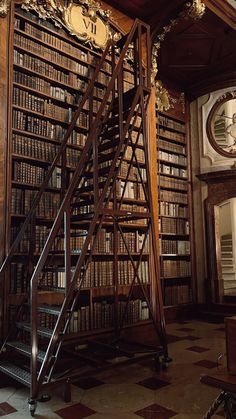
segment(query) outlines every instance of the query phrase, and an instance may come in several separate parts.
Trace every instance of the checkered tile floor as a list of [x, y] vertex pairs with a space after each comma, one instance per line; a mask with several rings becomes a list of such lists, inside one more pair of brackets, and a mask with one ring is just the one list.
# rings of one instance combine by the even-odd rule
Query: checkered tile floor
[[[65, 404], [59, 389], [55, 390], [50, 401], [38, 404], [35, 417], [51, 419], [78, 419], [90, 417], [94, 419], [130, 419], [134, 418], [157, 419], [202, 419], [203, 414], [220, 391], [200, 383], [199, 378], [202, 373], [211, 373], [224, 366], [226, 361], [223, 355], [220, 366], [217, 361], [220, 354], [225, 354], [225, 336], [223, 323], [219, 325], [197, 321], [190, 321], [188, 322], [174, 323], [167, 326], [169, 346], [169, 353], [173, 360], [167, 370], [156, 373], [153, 359], [148, 359], [137, 364], [115, 368], [92, 377], [83, 378], [74, 383], [72, 387], [72, 402]], [[27, 403], [28, 393], [27, 389], [0, 375], [0, 417], [6, 417], [6, 419], [23, 419], [30, 417]], [[214, 417], [215, 419], [224, 417], [221, 410]]]

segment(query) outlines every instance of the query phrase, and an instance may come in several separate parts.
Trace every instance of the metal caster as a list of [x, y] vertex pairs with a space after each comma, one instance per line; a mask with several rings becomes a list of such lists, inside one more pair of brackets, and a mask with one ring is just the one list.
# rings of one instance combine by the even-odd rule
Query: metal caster
[[160, 372], [161, 370], [161, 361], [159, 356], [156, 356], [154, 359], [155, 364], [155, 368], [156, 372]]
[[35, 413], [37, 405], [37, 401], [33, 399], [31, 399], [28, 401], [29, 407], [30, 415], [33, 417]]

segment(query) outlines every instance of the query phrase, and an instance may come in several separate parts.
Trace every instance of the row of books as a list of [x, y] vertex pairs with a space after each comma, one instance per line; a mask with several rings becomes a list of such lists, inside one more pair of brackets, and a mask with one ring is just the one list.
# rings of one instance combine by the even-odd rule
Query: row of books
[[[145, 163], [145, 154], [143, 149], [139, 148], [135, 148], [135, 155], [139, 163]], [[133, 152], [133, 148], [130, 146], [128, 146], [125, 153], [125, 157], [127, 160], [131, 160], [132, 158]], [[135, 162], [135, 159], [132, 160]]]
[[90, 77], [91, 75], [91, 69], [86, 65], [84, 65], [80, 62], [78, 62], [71, 58], [67, 56], [62, 54], [55, 50], [32, 40], [15, 32], [14, 35], [14, 42], [15, 46], [19, 46], [20, 48], [28, 51], [32, 53], [38, 57], [40, 57], [46, 60], [54, 63], [62, 67], [66, 70], [72, 71], [78, 74], [83, 76]]
[[187, 191], [188, 187], [188, 185], [186, 181], [179, 179], [168, 178], [167, 176], [160, 175], [160, 186], [164, 188], [168, 188], [180, 190]]
[[159, 131], [159, 136], [166, 138], [170, 139], [168, 140], [176, 141], [181, 143], [185, 143], [185, 139], [184, 135], [183, 135], [179, 133], [173, 132], [163, 128], [160, 128]]
[[177, 191], [160, 190], [160, 198], [162, 201], [173, 202], [184, 204], [187, 204], [188, 202], [188, 197], [186, 193], [176, 192]]
[[[37, 166], [24, 162], [13, 161], [13, 180], [17, 182], [30, 184], [35, 185], [40, 185], [44, 181], [47, 171], [44, 167]], [[49, 182], [49, 187], [61, 188], [61, 167], [55, 167]]]
[[160, 115], [159, 113], [158, 118], [158, 124], [162, 125], [164, 127], [170, 128], [184, 133], [185, 131], [185, 124], [179, 121], [172, 119], [168, 116]]
[[[23, 93], [21, 97], [19, 95], [18, 97], [14, 96], [13, 99], [13, 104], [16, 106], [24, 107], [25, 110], [31, 110], [40, 114], [46, 118], [55, 119], [61, 122], [68, 124], [71, 122], [73, 115], [72, 108], [65, 109], [55, 105], [50, 102], [30, 94], [19, 89], [14, 89], [15, 94], [19, 92]], [[21, 112], [13, 110], [14, 126], [16, 128], [36, 133], [34, 130], [28, 129], [28, 125], [30, 125], [33, 123], [39, 125], [41, 121], [36, 117], [31, 117], [31, 116]], [[85, 112], [80, 112], [76, 124], [77, 126], [81, 126], [84, 128], [88, 128], [88, 116]], [[21, 99], [26, 100], [24, 99], [28, 98], [26, 102], [22, 106]], [[22, 118], [20, 121], [20, 117]]]
[[[81, 79], [81, 84], [76, 86], [79, 88], [79, 92], [72, 93], [67, 89], [60, 86], [56, 85], [56, 83], [52, 81], [50, 82], [46, 80], [36, 76], [25, 73], [21, 70], [22, 71], [13, 70], [13, 79], [14, 83], [17, 83], [23, 86], [28, 87], [32, 89], [45, 94], [49, 97], [54, 98], [69, 104], [77, 104], [81, 95], [83, 90], [84, 92], [87, 88], [87, 82]], [[102, 99], [104, 95], [104, 89], [94, 85], [93, 96]]]
[[168, 306], [175, 305], [183, 304], [187, 304], [192, 302], [192, 294], [191, 289], [189, 285], [175, 285], [173, 286], [169, 286], [165, 287], [164, 294], [164, 305]]
[[187, 164], [187, 160], [185, 156], [180, 154], [172, 154], [165, 151], [160, 150], [159, 153], [159, 159], [167, 161], [171, 163], [175, 163], [181, 165], [185, 165]]
[[[114, 280], [114, 261], [108, 260], [104, 260], [100, 261], [91, 261], [88, 265], [84, 277], [80, 277], [78, 283], [82, 280], [82, 288], [91, 288], [113, 286], [115, 285]], [[134, 280], [135, 285], [139, 283], [146, 284], [150, 283], [149, 278], [148, 261], [142, 259], [138, 267], [135, 259], [135, 267], [139, 269], [137, 271], [139, 279], [134, 275], [134, 268], [131, 260], [118, 260], [118, 285], [131, 285]], [[39, 287], [45, 290], [51, 290], [61, 288], [65, 289], [66, 283], [66, 276], [64, 267], [54, 269], [53, 267], [48, 267], [47, 271], [42, 274], [39, 283]], [[71, 276], [73, 275], [74, 267], [71, 267]]]
[[46, 99], [39, 97], [34, 94], [31, 94], [27, 91], [14, 87], [13, 92], [13, 104], [33, 111], [49, 117], [54, 117], [57, 119], [67, 122], [71, 122], [72, 116], [72, 108], [69, 107], [65, 108], [56, 105], [52, 103], [51, 99]]
[[[81, 331], [88, 331], [91, 329], [98, 329], [109, 328], [114, 327], [115, 313], [115, 307], [114, 302], [105, 299], [102, 301], [94, 302], [92, 305], [92, 311], [89, 305], [81, 307], [77, 310], [72, 313], [72, 315], [67, 333], [77, 333]], [[131, 324], [150, 319], [149, 318], [149, 311], [148, 306], [146, 302], [139, 299], [130, 300], [126, 310], [126, 301], [119, 301], [118, 304], [117, 317], [118, 315], [118, 322], [124, 322], [124, 324]], [[46, 327], [50, 327], [49, 323]]]
[[[46, 31], [43, 31], [41, 27], [38, 28], [27, 22], [24, 22], [24, 26], [23, 30], [28, 34], [36, 38], [53, 47], [58, 50], [63, 51], [68, 54], [75, 58], [85, 62], [85, 64], [89, 63], [97, 59], [97, 58], [87, 51], [77, 47], [76, 48], [74, 44], [67, 42], [59, 37], [57, 37]], [[105, 60], [103, 67], [103, 69], [110, 72], [111, 70], [111, 65]], [[21, 27], [22, 29], [22, 24]]]
[[123, 161], [121, 164], [120, 169], [120, 176], [126, 177], [128, 174], [129, 171], [129, 179], [132, 180], [132, 179], [137, 181], [138, 180], [140, 181], [142, 178], [143, 182], [146, 182], [147, 180], [147, 173], [146, 168], [142, 167], [138, 168], [137, 166], [130, 165], [127, 161]]
[[187, 169], [168, 165], [161, 163], [160, 164], [160, 172], [164, 174], [167, 174], [184, 178], [188, 177], [187, 176]]
[[121, 197], [124, 196], [124, 198], [134, 199], [139, 200], [145, 200], [145, 195], [143, 187], [141, 183], [133, 182], [130, 181], [126, 182], [118, 179], [117, 184], [117, 190], [116, 188], [117, 197]]
[[[15, 26], [16, 29], [20, 29], [33, 36], [49, 44], [57, 49], [61, 49], [71, 55], [79, 58], [82, 60], [90, 63], [91, 62], [96, 66], [98, 61], [100, 57], [93, 50], [89, 50], [84, 48], [79, 45], [75, 45], [75, 42], [71, 42], [71, 38], [66, 31], [61, 28], [55, 26], [55, 24], [48, 20], [44, 19], [40, 19], [35, 15], [27, 11], [20, 10], [20, 19], [17, 19]], [[125, 59], [125, 65], [128, 69], [133, 70], [133, 66]], [[35, 27], [39, 27], [39, 32], [35, 32]], [[24, 14], [27, 18], [27, 22], [24, 22]], [[107, 70], [111, 68], [106, 66], [106, 63], [104, 69]], [[110, 66], [110, 61], [108, 58], [107, 63]], [[32, 24], [28, 23], [30, 17]], [[51, 29], [49, 34], [47, 28]], [[129, 55], [133, 55], [131, 50]], [[52, 30], [54, 33], [52, 36]], [[134, 57], [132, 61], [134, 61]]]
[[[70, 85], [69, 73], [64, 72], [56, 68], [51, 64], [47, 63], [42, 60], [38, 58], [33, 57], [26, 53], [22, 53], [14, 49], [13, 56], [14, 64], [20, 67], [23, 67], [29, 71], [36, 73], [40, 75], [45, 76], [55, 81], [65, 84]], [[76, 84], [71, 86], [77, 87], [77, 80]]]
[[176, 277], [174, 278], [190, 276], [191, 274], [191, 265], [190, 261], [186, 260], [173, 260], [163, 259], [161, 262], [161, 276], [166, 278], [171, 277]]
[[27, 267], [25, 264], [21, 263], [11, 263], [10, 268], [10, 293], [16, 294], [19, 293], [24, 293], [28, 291], [29, 287], [29, 281]]
[[168, 141], [164, 140], [165, 139], [158, 138], [158, 143], [159, 149], [164, 149], [164, 150], [179, 154], [183, 154], [184, 155], [186, 154], [186, 150], [185, 146]]
[[[28, 34], [36, 38], [53, 47], [58, 50], [63, 51], [68, 54], [75, 58], [85, 62], [85, 64], [93, 62], [95, 66], [96, 64], [97, 57], [93, 55], [87, 51], [77, 47], [73, 44], [69, 42], [46, 31], [42, 30], [42, 27], [38, 28], [31, 24], [27, 22], [23, 22], [18, 19], [19, 23], [17, 22], [16, 28], [24, 30]], [[111, 65], [106, 60], [103, 66], [103, 69], [110, 72], [111, 70]], [[41, 24], [41, 21], [38, 22]]]
[[160, 245], [161, 253], [164, 254], [189, 255], [190, 253], [190, 242], [187, 240], [174, 240], [160, 239]]
[[161, 233], [174, 234], [183, 234], [188, 235], [189, 233], [189, 221], [187, 220], [176, 218], [169, 218], [161, 217], [159, 220], [159, 229]]
[[20, 71], [14, 70], [13, 73], [13, 82], [32, 89], [45, 94], [49, 97], [53, 98], [58, 99], [69, 104], [76, 104], [79, 97], [75, 94], [72, 94], [66, 89], [55, 85], [39, 77], [31, 75], [25, 73]]
[[159, 209], [161, 217], [162, 216], [182, 217], [188, 217], [189, 214], [188, 207], [184, 206], [179, 205], [181, 204], [176, 204], [168, 202], [165, 202], [161, 201], [160, 204]]
[[[62, 125], [55, 124], [50, 121], [46, 119], [43, 119], [29, 115], [27, 113], [17, 110], [13, 110], [13, 128], [19, 130], [27, 132], [45, 137], [50, 139], [59, 141], [64, 138], [65, 132], [66, 134], [66, 129], [61, 126]], [[79, 118], [78, 125], [80, 122], [87, 123], [87, 116], [85, 120], [82, 116]], [[78, 138], [75, 134], [72, 138]], [[86, 125], [82, 127], [86, 129]], [[82, 112], [80, 115], [84, 115]]]
[[[97, 287], [101, 287], [110, 286], [114, 285], [114, 261], [93, 261], [89, 263], [88, 268], [86, 272], [84, 283], [84, 287], [88, 288]], [[118, 260], [118, 285], [129, 285], [133, 283], [134, 277], [134, 268], [131, 260]], [[145, 284], [145, 283], [149, 283], [149, 278], [148, 261], [142, 260], [138, 267], [138, 274], [141, 282]], [[138, 283], [138, 280], [136, 276], [134, 283]], [[137, 261], [134, 261], [135, 264], [137, 268]]]
[[[39, 160], [43, 162], [51, 163], [54, 159], [58, 151], [58, 146], [50, 143], [43, 143], [42, 141], [33, 139], [19, 135], [13, 134], [13, 151], [17, 156], [17, 160], [21, 156], [32, 158]], [[73, 149], [67, 148], [65, 154], [66, 152], [65, 159], [65, 165], [75, 167], [78, 162], [80, 155], [80, 150]]]
[[[26, 215], [29, 211], [31, 207], [37, 191], [25, 189], [17, 188], [12, 187], [11, 204], [11, 214], [19, 214]], [[58, 193], [44, 192], [36, 209], [36, 216], [43, 218], [53, 218], [56, 216], [60, 203], [60, 196]]]

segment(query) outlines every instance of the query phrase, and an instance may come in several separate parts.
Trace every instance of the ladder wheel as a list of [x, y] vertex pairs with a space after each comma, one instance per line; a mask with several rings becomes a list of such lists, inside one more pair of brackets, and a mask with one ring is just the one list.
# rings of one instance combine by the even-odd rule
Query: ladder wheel
[[155, 359], [155, 368], [156, 372], [160, 372], [161, 370], [161, 364], [162, 366], [160, 359], [160, 357], [159, 356], [155, 356], [154, 361]]
[[161, 366], [162, 370], [167, 370], [168, 368], [168, 363], [164, 361], [162, 361]]
[[35, 413], [37, 405], [37, 402], [33, 400], [32, 399], [29, 403], [29, 407], [30, 415], [33, 417]]

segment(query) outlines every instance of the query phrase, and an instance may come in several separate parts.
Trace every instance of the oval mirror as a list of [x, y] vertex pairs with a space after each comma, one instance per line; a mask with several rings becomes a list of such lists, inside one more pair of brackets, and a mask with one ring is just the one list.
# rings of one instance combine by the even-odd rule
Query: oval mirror
[[207, 134], [210, 142], [213, 148], [219, 153], [226, 157], [236, 157], [236, 90], [223, 94], [216, 102], [213, 106], [208, 116], [207, 123]]

